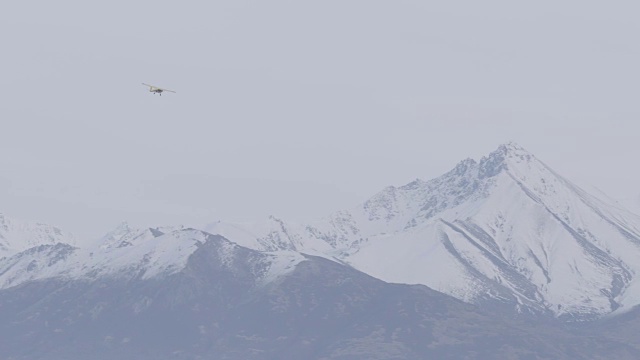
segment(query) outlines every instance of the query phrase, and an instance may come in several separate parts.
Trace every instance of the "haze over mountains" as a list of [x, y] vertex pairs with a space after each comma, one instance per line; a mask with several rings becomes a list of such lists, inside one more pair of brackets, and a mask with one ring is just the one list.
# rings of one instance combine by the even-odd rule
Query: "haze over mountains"
[[261, 227], [219, 223], [210, 224], [205, 230], [225, 235], [246, 246], [261, 250], [286, 249], [321, 254], [338, 259], [380, 279], [393, 282], [422, 284], [472, 303], [497, 302], [509, 304], [519, 311], [570, 317], [595, 317], [638, 304], [640, 292], [635, 274], [640, 270], [640, 217], [587, 193], [559, 175], [517, 144], [509, 142], [478, 162], [471, 159], [464, 160], [448, 173], [429, 181], [418, 180], [400, 187], [388, 187], [355, 209], [339, 212], [322, 221], [307, 225], [289, 224], [274, 218]]
[[[195, 229], [172, 227], [136, 229], [123, 224], [95, 242], [80, 241], [52, 226], [24, 223], [0, 215], [0, 336], [1, 346], [15, 359], [79, 359], [90, 355], [94, 358], [193, 358], [214, 356], [231, 359], [288, 357], [357, 359], [362, 358], [524, 358], [638, 358], [640, 349], [627, 335], [638, 327], [624, 318], [635, 316], [640, 299], [640, 218], [608, 200], [583, 191], [515, 143], [507, 143], [479, 161], [465, 159], [443, 176], [427, 181], [419, 179], [403, 186], [386, 188], [356, 208], [341, 211], [309, 224], [293, 223], [274, 217], [252, 224], [217, 222]], [[596, 320], [612, 313], [616, 322]], [[579, 327], [588, 319], [589, 329]]]

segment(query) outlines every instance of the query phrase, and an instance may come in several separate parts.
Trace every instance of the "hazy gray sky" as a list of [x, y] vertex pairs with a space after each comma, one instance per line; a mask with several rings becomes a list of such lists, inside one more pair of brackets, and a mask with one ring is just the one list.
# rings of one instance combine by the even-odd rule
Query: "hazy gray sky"
[[[583, 185], [595, 185], [616, 198], [637, 196], [640, 117], [640, 26], [638, 1], [372, 1], [121, 1], [98, 2], [60, 1], [7, 2], [1, 6], [0, 107], [0, 211], [12, 216], [53, 223], [84, 236], [97, 236], [122, 220], [143, 224], [197, 223], [219, 219], [255, 219], [271, 213], [285, 217], [315, 217], [352, 205], [388, 185], [401, 185], [418, 177], [428, 179], [448, 170], [465, 157], [479, 158], [506, 141], [516, 141], [563, 175]], [[147, 93], [141, 81], [177, 90], [161, 97]]]

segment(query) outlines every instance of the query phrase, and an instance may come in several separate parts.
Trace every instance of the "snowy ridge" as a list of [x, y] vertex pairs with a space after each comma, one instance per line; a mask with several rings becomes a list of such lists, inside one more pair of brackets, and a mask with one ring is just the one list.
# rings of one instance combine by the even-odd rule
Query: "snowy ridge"
[[251, 224], [217, 222], [206, 225], [204, 231], [177, 227], [135, 229], [124, 223], [94, 243], [78, 246], [72, 237], [53, 227], [37, 224], [25, 225], [0, 216], [0, 289], [16, 286], [29, 281], [57, 278], [93, 280], [103, 276], [146, 279], [174, 274], [188, 267], [189, 260], [205, 243], [215, 247], [215, 261], [230, 270], [248, 266], [255, 279], [255, 285], [266, 284], [292, 271], [309, 254], [348, 264], [384, 281], [424, 285], [471, 303], [505, 306], [524, 313], [545, 314], [571, 319], [584, 319], [627, 310], [640, 303], [640, 218], [605, 197], [591, 195], [562, 177], [517, 144], [509, 143], [477, 161], [467, 158], [446, 174], [428, 181], [418, 179], [403, 186], [386, 188], [356, 208], [337, 212], [324, 219], [307, 224], [290, 223], [272, 216], [264, 222]]
[[92, 245], [100, 247], [102, 249], [128, 247], [136, 245], [161, 236], [165, 234], [184, 229], [182, 226], [172, 227], [140, 228], [132, 228], [128, 223], [123, 222]]
[[39, 223], [22, 221], [10, 218], [0, 213], [0, 258], [14, 254], [36, 246], [43, 245], [66, 244], [73, 245], [77, 242], [73, 235], [65, 232], [56, 227]]
[[[517, 144], [508, 143], [480, 160], [465, 159], [443, 176], [427, 181], [417, 180], [400, 187], [388, 187], [355, 209], [336, 213], [324, 220], [304, 226], [282, 222], [281, 229], [271, 228], [268, 236], [258, 231], [243, 239], [243, 245], [257, 249], [292, 249], [305, 252], [307, 244], [313, 244], [313, 251], [322, 251], [327, 258], [336, 258], [385, 281], [422, 284], [469, 302], [506, 304], [522, 312], [546, 313], [569, 318], [587, 318], [627, 309], [640, 303], [640, 281], [636, 280], [640, 270], [640, 219], [617, 205], [589, 194], [562, 177]], [[329, 245], [330, 250], [321, 250], [318, 239]], [[218, 228], [234, 226], [217, 224]]]
[[[105, 242], [92, 247], [80, 248], [65, 244], [47, 245], [40, 245], [4, 258], [0, 259], [0, 290], [12, 287], [31, 281], [51, 279], [82, 280], [89, 281], [104, 277], [112, 277], [124, 279], [147, 279], [170, 275], [184, 269], [192, 255], [205, 243], [213, 242], [217, 250], [217, 260], [222, 266], [230, 269], [234, 266], [247, 266], [247, 264], [239, 264], [238, 255], [240, 251], [251, 251], [221, 237], [215, 236], [196, 229], [183, 229], [162, 233], [156, 229], [131, 229], [126, 225], [122, 225], [103, 238]], [[258, 253], [254, 260], [254, 267], [261, 270], [255, 273], [256, 285], [263, 284], [273, 281], [293, 270], [298, 263], [304, 261], [304, 257], [297, 252], [280, 251], [271, 253]]]
[[324, 238], [304, 236], [309, 227], [305, 231], [305, 226], [286, 222], [271, 215], [268, 220], [264, 222], [250, 223], [232, 223], [219, 221], [205, 225], [203, 228], [206, 232], [223, 236], [242, 246], [261, 251], [298, 251], [313, 255], [325, 257], [333, 250], [332, 246]]

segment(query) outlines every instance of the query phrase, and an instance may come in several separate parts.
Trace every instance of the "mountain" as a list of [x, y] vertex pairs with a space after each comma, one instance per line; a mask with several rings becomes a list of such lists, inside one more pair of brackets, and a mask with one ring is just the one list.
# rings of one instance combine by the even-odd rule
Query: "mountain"
[[[124, 224], [103, 238], [103, 243], [97, 243], [92, 246], [82, 248], [60, 243], [53, 245], [39, 245], [5, 258], [0, 258], [0, 290], [14, 287], [34, 281], [85, 281], [112, 278], [130, 279], [135, 278], [150, 279], [160, 275], [171, 274], [183, 270], [190, 256], [207, 240], [210, 235], [199, 230], [178, 228], [164, 233], [159, 228], [133, 229]], [[280, 251], [261, 255], [269, 261], [260, 265], [262, 280], [268, 281], [289, 271], [294, 264], [304, 258], [297, 252]], [[234, 260], [234, 255], [239, 246], [228, 241], [219, 246], [219, 250], [227, 257], [225, 261], [231, 265]]]
[[65, 232], [56, 227], [40, 223], [23, 221], [10, 218], [0, 212], [0, 258], [6, 256], [40, 245], [50, 245], [58, 243], [75, 244], [76, 241], [73, 235]]
[[293, 224], [274, 218], [261, 226], [217, 223], [207, 225], [207, 231], [222, 234], [233, 233], [235, 241], [252, 248], [262, 250], [286, 249], [317, 254], [346, 263], [368, 274], [389, 282], [425, 285], [470, 303], [512, 308], [521, 313], [544, 314], [569, 319], [593, 318], [616, 311], [624, 311], [640, 303], [640, 287], [637, 275], [640, 270], [640, 218], [609, 201], [589, 194], [561, 176], [517, 144], [507, 143], [479, 161], [467, 158], [448, 173], [429, 181], [417, 180], [400, 187], [388, 187], [354, 209], [338, 212], [323, 220], [307, 225]]
[[593, 196], [566, 180], [521, 147], [510, 142], [478, 161], [467, 159], [439, 178], [385, 189], [354, 209], [341, 211], [309, 224], [299, 224], [272, 217], [261, 223], [244, 224], [215, 222], [201, 230], [181, 227], [136, 228], [124, 223], [94, 242], [80, 242], [55, 227], [0, 218], [0, 354], [6, 359], [266, 359], [289, 358], [336, 359], [524, 359], [638, 359], [640, 346], [633, 336], [640, 302], [640, 219], [604, 197]]
[[[36, 262], [40, 273], [48, 266], [48, 276], [15, 283], [0, 290], [0, 347], [3, 359], [27, 360], [122, 359], [310, 359], [522, 359], [636, 359], [640, 349], [606, 337], [578, 336], [556, 324], [530, 324], [498, 314], [487, 312], [425, 287], [386, 283], [345, 265], [318, 257], [288, 252], [269, 253], [244, 248], [222, 237], [191, 229], [182, 229], [150, 238], [134, 246], [103, 248], [117, 262], [106, 271], [103, 264], [82, 269], [83, 250], [63, 244], [38, 246], [4, 260], [0, 273], [6, 276], [6, 269]], [[169, 263], [179, 266], [170, 267], [163, 260], [179, 248], [189, 254]], [[148, 242], [156, 243], [157, 251], [149, 251]], [[128, 250], [134, 253], [126, 262], [122, 260]], [[145, 251], [134, 250], [136, 246], [145, 247]]]

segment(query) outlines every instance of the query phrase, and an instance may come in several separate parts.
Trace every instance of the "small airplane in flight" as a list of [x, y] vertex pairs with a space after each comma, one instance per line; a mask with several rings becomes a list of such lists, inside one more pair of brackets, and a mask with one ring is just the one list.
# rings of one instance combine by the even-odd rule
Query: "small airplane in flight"
[[169, 92], [176, 93], [175, 91], [161, 88], [151, 85], [144, 83], [141, 84], [149, 87], [149, 92], [155, 93], [160, 95], [164, 92], [166, 91]]

